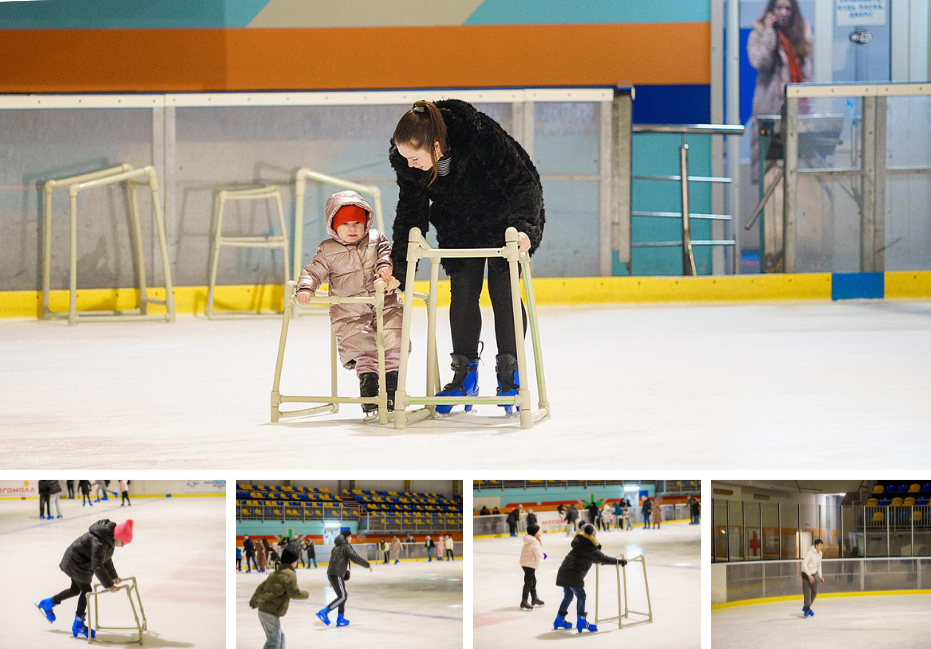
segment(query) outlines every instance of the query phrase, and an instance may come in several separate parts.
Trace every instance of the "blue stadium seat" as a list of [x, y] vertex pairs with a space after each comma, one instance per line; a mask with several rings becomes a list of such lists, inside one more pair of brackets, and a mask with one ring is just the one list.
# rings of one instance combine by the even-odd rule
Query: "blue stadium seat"
[[879, 501], [878, 505], [881, 507], [890, 506], [892, 501], [888, 498], [884, 498]]
[[900, 484], [897, 489], [897, 493], [901, 494], [903, 493], [907, 493], [908, 491], [908, 485], [902, 484]]

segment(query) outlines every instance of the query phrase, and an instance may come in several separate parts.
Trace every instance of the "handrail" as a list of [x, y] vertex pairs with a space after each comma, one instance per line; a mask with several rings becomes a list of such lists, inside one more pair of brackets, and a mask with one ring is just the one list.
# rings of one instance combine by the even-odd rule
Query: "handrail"
[[[630, 127], [633, 134], [678, 134], [682, 136], [682, 143], [679, 150], [679, 163], [680, 173], [676, 175], [631, 175], [631, 180], [664, 181], [676, 181], [680, 183], [681, 212], [675, 213], [648, 211], [632, 211], [630, 217], [645, 218], [682, 218], [682, 240], [678, 242], [645, 242], [631, 243], [631, 248], [669, 247], [682, 246], [683, 275], [697, 275], [697, 270], [692, 247], [697, 245], [712, 246], [733, 246], [733, 273], [737, 275], [739, 260], [739, 245], [733, 215], [695, 215], [691, 213], [689, 187], [689, 182], [701, 182], [717, 184], [732, 184], [732, 177], [709, 177], [689, 175], [688, 145], [685, 137], [690, 134], [705, 135], [743, 135], [745, 128], [741, 125], [699, 124], [663, 125], [635, 124]], [[729, 222], [733, 238], [715, 239], [699, 242], [692, 241], [690, 222], [692, 218]]]
[[674, 125], [633, 124], [631, 128], [633, 133], [665, 133], [688, 134], [700, 134], [743, 135], [745, 131], [745, 127], [741, 125], [694, 124]]

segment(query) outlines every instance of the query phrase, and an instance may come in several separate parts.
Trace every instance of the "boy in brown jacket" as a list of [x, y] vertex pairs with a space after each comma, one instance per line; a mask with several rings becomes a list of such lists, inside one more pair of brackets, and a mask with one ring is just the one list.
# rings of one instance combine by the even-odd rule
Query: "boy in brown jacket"
[[309, 599], [309, 592], [299, 589], [295, 569], [298, 559], [297, 554], [292, 548], [286, 548], [282, 554], [282, 561], [280, 565], [256, 590], [251, 599], [249, 604], [252, 609], [258, 609], [258, 616], [265, 632], [267, 637], [266, 648], [280, 649], [285, 646], [285, 636], [281, 629], [280, 618], [286, 615], [291, 598], [298, 599]]
[[[320, 243], [311, 263], [303, 268], [297, 286], [297, 302], [307, 304], [319, 286], [329, 280], [329, 296], [370, 297], [374, 295], [376, 278], [385, 281], [389, 292], [400, 285], [392, 275], [391, 247], [389, 241], [382, 233], [372, 229], [373, 210], [357, 192], [347, 190], [335, 193], [327, 200], [325, 211], [327, 231], [331, 238]], [[379, 390], [375, 308], [368, 304], [332, 304], [329, 310], [332, 327], [337, 340], [340, 360], [346, 369], [355, 369], [360, 381], [360, 397], [377, 397]], [[383, 325], [384, 329], [386, 388], [389, 412], [393, 409], [398, 377], [402, 315], [402, 305], [398, 295], [391, 293], [385, 296]], [[376, 404], [363, 404], [363, 410], [367, 417], [375, 417]]]

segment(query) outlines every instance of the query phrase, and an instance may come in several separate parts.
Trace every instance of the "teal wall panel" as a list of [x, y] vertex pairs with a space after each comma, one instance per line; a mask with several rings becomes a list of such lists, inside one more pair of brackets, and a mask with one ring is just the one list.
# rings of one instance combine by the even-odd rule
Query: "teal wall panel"
[[160, 29], [183, 28], [245, 28], [267, 4], [268, 0], [155, 0], [131, 2], [123, 0], [47, 0], [39, 2], [10, 2], [0, 3], [0, 29]]
[[706, 0], [585, 0], [577, 2], [567, 2], [563, 0], [526, 0], [519, 2], [512, 0], [486, 0], [466, 21], [466, 25], [559, 24], [657, 23], [694, 22], [710, 22], [710, 3]]

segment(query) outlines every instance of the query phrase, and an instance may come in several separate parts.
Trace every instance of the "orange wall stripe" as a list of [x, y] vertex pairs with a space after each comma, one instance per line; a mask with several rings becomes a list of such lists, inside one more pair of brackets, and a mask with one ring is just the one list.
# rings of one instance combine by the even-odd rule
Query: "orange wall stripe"
[[361, 89], [613, 85], [622, 79], [637, 84], [710, 84], [710, 25], [706, 23], [665, 24], [543, 25], [336, 29], [55, 30], [4, 30], [0, 39], [0, 92], [144, 92], [313, 89]]

